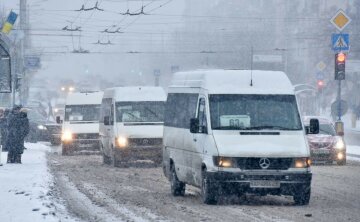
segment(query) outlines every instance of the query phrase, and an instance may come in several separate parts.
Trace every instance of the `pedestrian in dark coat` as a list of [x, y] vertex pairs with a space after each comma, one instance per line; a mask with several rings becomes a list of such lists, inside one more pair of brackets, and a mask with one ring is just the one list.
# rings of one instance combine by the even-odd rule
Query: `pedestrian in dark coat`
[[21, 156], [23, 153], [25, 147], [24, 146], [24, 142], [25, 138], [29, 132], [29, 121], [27, 117], [26, 109], [22, 109], [19, 105], [13, 109], [13, 110], [7, 122], [8, 130], [7, 146], [9, 147], [8, 161], [6, 162], [11, 163], [21, 163]]
[[5, 109], [2, 116], [0, 118], [0, 127], [1, 139], [2, 151], [8, 151], [6, 144], [7, 134], [8, 129], [7, 128], [7, 118], [10, 112], [10, 110], [9, 109]]

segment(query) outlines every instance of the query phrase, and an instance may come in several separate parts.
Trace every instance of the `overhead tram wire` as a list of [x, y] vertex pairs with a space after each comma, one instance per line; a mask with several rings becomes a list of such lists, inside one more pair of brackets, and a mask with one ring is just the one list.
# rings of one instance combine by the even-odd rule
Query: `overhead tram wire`
[[[143, 16], [141, 13], [140, 15], [133, 20], [133, 21], [128, 24], [122, 29], [123, 31], [127, 29]], [[161, 5], [150, 10], [150, 12], [152, 12], [172, 2], [174, 0], [170, 0], [166, 2], [167, 3], [161, 4]], [[142, 10], [152, 4], [158, 0], [152, 0], [152, 1], [144, 5], [142, 5], [142, 8], [137, 11]], [[117, 36], [114, 36], [111, 40], [113, 43], [114, 41], [115, 40]]]

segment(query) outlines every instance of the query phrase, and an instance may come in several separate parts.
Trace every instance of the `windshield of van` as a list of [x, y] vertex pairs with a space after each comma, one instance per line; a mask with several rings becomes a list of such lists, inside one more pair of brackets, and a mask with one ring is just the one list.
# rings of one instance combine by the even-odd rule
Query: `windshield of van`
[[116, 114], [117, 122], [153, 122], [163, 122], [164, 120], [164, 110], [165, 102], [118, 102], [120, 103], [116, 103]]
[[210, 95], [210, 108], [212, 129], [217, 130], [260, 130], [264, 129], [285, 130], [302, 130], [302, 126], [296, 102], [295, 96], [291, 95]]
[[98, 122], [100, 117], [100, 105], [67, 105], [65, 109], [65, 121], [76, 122]]

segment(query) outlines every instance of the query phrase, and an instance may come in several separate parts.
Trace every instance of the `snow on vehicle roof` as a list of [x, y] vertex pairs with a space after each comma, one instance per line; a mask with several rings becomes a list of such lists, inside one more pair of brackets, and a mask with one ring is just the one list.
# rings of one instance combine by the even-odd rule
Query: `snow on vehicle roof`
[[101, 104], [102, 98], [104, 93], [102, 92], [78, 92], [74, 93], [70, 93], [67, 97], [66, 101], [66, 105], [74, 105]]
[[333, 124], [333, 122], [330, 118], [323, 116], [305, 116], [303, 117], [304, 123], [305, 125], [309, 125], [310, 123], [310, 119], [318, 119], [320, 124]]
[[[209, 90], [209, 94], [294, 94], [294, 88], [287, 76], [284, 72], [277, 71], [241, 70], [196, 70], [198, 71], [183, 72], [175, 73], [170, 88], [203, 88]], [[250, 86], [251, 80], [251, 72], [253, 77], [253, 86]]]
[[166, 101], [167, 96], [163, 88], [161, 87], [144, 87], [141, 86], [137, 87], [122, 87], [112, 88], [105, 90], [104, 97], [105, 98], [115, 98], [115, 101], [125, 101], [123, 102], [130, 101]]

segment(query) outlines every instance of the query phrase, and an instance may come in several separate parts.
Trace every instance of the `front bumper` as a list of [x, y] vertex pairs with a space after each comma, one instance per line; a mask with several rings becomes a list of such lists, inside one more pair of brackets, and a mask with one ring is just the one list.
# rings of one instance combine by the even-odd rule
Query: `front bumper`
[[65, 150], [72, 152], [79, 151], [100, 151], [100, 140], [74, 140], [70, 142], [63, 142], [62, 145], [62, 149]]
[[[224, 193], [254, 193], [258, 194], [287, 195], [293, 195], [300, 190], [311, 186], [312, 173], [308, 172], [280, 172], [276, 171], [272, 172], [257, 172], [253, 171], [245, 172], [226, 172], [221, 171], [217, 172], [207, 172], [207, 180]], [[277, 187], [252, 187], [251, 183], [255, 181], [274, 181], [280, 185]]]
[[126, 162], [138, 160], [152, 160], [157, 163], [162, 161], [162, 148], [159, 146], [129, 146], [127, 147], [121, 148], [117, 147], [116, 149], [115, 156], [116, 154], [116, 159]]
[[[325, 150], [320, 150], [312, 149], [311, 152], [311, 160], [315, 163], [332, 163], [338, 161], [342, 161], [345, 157], [346, 159], [346, 149], [341, 150], [331, 149]], [[338, 156], [339, 153], [341, 153], [343, 157], [343, 159], [339, 159]]]

